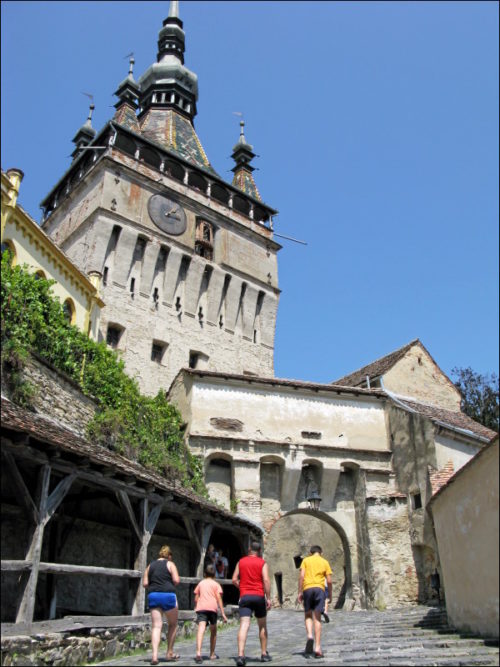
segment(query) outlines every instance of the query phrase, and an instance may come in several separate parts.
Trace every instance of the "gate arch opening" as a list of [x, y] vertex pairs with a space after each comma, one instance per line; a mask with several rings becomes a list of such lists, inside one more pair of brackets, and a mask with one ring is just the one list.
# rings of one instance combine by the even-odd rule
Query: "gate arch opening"
[[[274, 602], [286, 608], [294, 608], [297, 596], [298, 569], [301, 559], [309, 554], [310, 547], [315, 543], [323, 548], [323, 555], [329, 562], [333, 570], [332, 579], [333, 585], [332, 608], [342, 608], [346, 600], [352, 597], [352, 570], [350, 550], [346, 534], [341, 525], [326, 513], [299, 508], [291, 511], [280, 518], [273, 526], [267, 537], [264, 556], [269, 565], [271, 577], [271, 595]], [[274, 573], [280, 573], [280, 591], [274, 579]]]

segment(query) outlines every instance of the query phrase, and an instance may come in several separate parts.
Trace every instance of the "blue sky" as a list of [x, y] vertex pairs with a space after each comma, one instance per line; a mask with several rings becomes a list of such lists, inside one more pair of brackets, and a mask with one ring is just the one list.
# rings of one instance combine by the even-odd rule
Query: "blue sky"
[[[307, 247], [284, 240], [279, 256], [280, 303], [275, 344], [275, 374], [279, 376], [327, 383], [419, 337], [445, 373], [455, 366], [470, 366], [482, 374], [498, 370], [498, 2], [179, 2], [186, 35], [186, 66], [198, 75], [200, 92], [195, 127], [209, 159], [221, 176], [231, 180], [231, 150], [239, 135], [237, 111], [244, 114], [247, 138], [257, 152], [255, 179], [265, 202], [279, 210], [275, 231], [307, 242]], [[113, 92], [128, 72], [127, 53], [134, 51], [136, 79], [156, 58], [157, 34], [168, 11], [168, 2], [3, 2], [2, 7], [2, 168], [19, 167], [25, 172], [19, 203], [39, 222], [39, 203], [70, 165], [71, 139], [87, 117], [88, 101], [82, 91], [95, 95], [94, 127], [99, 130], [113, 114]]]

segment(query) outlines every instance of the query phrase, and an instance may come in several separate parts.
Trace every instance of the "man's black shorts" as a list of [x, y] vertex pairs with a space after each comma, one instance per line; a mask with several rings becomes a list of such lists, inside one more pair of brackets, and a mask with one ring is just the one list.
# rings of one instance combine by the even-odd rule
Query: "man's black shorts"
[[324, 590], [319, 587], [313, 587], [306, 589], [303, 593], [303, 600], [304, 608], [305, 612], [313, 611], [321, 613], [324, 608], [325, 594]]
[[209, 625], [217, 625], [217, 612], [211, 611], [202, 611], [204, 610], [196, 612], [196, 623], [205, 622]]
[[256, 618], [263, 618], [267, 616], [267, 611], [265, 597], [263, 596], [246, 595], [240, 598], [239, 603], [239, 613], [240, 617], [251, 617], [253, 612]]

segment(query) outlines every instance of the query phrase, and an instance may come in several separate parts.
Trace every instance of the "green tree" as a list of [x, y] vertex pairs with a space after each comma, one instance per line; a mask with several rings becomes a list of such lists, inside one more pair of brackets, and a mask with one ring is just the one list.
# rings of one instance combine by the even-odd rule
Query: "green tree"
[[462, 402], [461, 407], [463, 412], [476, 421], [493, 430], [499, 432], [499, 378], [494, 372], [489, 375], [482, 375], [473, 371], [470, 367], [466, 368], [456, 367], [452, 369], [452, 375], [455, 381], [454, 383], [461, 393], [462, 397]]

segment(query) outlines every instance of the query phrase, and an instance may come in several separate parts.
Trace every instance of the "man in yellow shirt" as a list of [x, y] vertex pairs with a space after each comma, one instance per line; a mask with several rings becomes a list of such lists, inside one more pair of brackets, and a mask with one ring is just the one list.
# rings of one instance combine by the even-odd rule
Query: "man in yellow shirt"
[[320, 546], [314, 545], [310, 550], [311, 555], [304, 558], [300, 566], [300, 571], [298, 589], [298, 602], [303, 602], [305, 614], [305, 624], [307, 636], [305, 651], [305, 657], [311, 657], [314, 651], [315, 657], [323, 657], [321, 646], [321, 615], [325, 598], [325, 578], [328, 589], [328, 602], [332, 602], [332, 581], [331, 577], [332, 571], [328, 561], [322, 557], [322, 550]]

